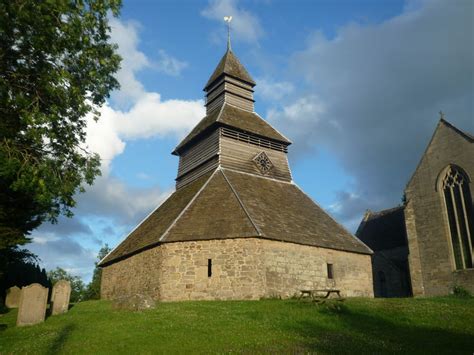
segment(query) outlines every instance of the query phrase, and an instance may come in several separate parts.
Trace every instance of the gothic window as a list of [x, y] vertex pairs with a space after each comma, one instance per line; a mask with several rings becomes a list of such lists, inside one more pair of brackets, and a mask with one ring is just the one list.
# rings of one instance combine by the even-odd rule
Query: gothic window
[[472, 200], [469, 185], [469, 181], [465, 173], [459, 167], [453, 166], [449, 166], [443, 179], [442, 184], [446, 210], [448, 221], [455, 266], [457, 270], [469, 268], [473, 268], [474, 222]]
[[254, 159], [254, 161], [260, 171], [263, 175], [267, 174], [273, 167], [273, 164], [265, 152], [262, 151], [262, 152], [257, 155]]

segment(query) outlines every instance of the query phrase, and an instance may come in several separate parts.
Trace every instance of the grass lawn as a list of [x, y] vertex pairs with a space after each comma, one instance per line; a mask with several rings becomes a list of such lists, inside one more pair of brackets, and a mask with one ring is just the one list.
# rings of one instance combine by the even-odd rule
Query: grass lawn
[[44, 323], [35, 326], [15, 328], [16, 310], [0, 315], [0, 353], [128, 353], [226, 353], [230, 352], [245, 353], [263, 352], [294, 353], [399, 353], [474, 354], [474, 299], [442, 298], [421, 299], [349, 299], [340, 306], [332, 302], [322, 305], [293, 300], [229, 301], [167, 303], [159, 304], [156, 309], [138, 312], [112, 310], [110, 302], [104, 301], [90, 301], [77, 304], [67, 314], [48, 318]]

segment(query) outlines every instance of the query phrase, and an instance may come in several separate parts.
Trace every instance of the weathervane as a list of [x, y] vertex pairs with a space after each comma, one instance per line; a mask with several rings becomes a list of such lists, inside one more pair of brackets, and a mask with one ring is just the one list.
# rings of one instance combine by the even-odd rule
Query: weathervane
[[227, 50], [231, 50], [230, 32], [230, 23], [232, 20], [232, 16], [226, 16], [225, 15], [224, 20], [227, 24], [228, 34], [227, 46]]
[[445, 118], [444, 112], [441, 110], [439, 111], [440, 119], [444, 120]]

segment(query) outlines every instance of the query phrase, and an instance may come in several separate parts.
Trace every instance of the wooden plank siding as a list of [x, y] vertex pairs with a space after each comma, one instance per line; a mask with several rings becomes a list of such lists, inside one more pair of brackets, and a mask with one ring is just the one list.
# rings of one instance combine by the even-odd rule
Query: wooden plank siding
[[255, 156], [264, 151], [272, 162], [274, 166], [265, 176], [285, 181], [291, 181], [292, 177], [287, 158], [287, 149], [286, 145], [234, 130], [227, 127], [219, 127], [192, 146], [181, 154], [178, 169], [178, 176], [176, 179], [176, 188], [179, 188], [193, 181], [207, 172], [219, 166], [258, 175], [262, 175], [254, 161]]
[[187, 173], [211, 158], [218, 154], [219, 148], [219, 130], [215, 130], [208, 136], [199, 141], [198, 143], [192, 146], [180, 155], [178, 171], [178, 179]]
[[253, 160], [256, 155], [263, 151], [267, 154], [274, 166], [265, 176], [286, 181], [291, 181], [292, 179], [286, 153], [284, 152], [262, 147], [244, 142], [239, 141], [231, 138], [221, 136], [220, 143], [220, 164], [222, 167], [258, 175], [262, 175], [260, 171]]
[[226, 102], [240, 108], [253, 112], [254, 108], [253, 90], [251, 86], [229, 77], [225, 77], [209, 89], [206, 96], [206, 108], [208, 113], [214, 109], [221, 106]]
[[216, 169], [219, 165], [219, 160], [217, 155], [211, 159], [194, 169], [188, 172], [184, 175], [177, 179], [176, 184], [176, 189], [183, 187], [190, 183], [194, 181], [208, 172]]

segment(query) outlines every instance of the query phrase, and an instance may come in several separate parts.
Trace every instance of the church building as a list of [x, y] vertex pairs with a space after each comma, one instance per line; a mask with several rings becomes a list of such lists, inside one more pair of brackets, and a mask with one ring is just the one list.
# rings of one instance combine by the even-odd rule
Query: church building
[[239, 61], [228, 44], [227, 50], [205, 86], [206, 104], [206, 115], [172, 152], [179, 160], [175, 192], [135, 228], [100, 264], [102, 268], [101, 296], [106, 300], [136, 294], [145, 294], [162, 301], [229, 299], [255, 299], [278, 296], [289, 297], [304, 289], [339, 289], [343, 296], [373, 296], [371, 261], [372, 250], [334, 220], [293, 182], [287, 158], [288, 148], [291, 142], [255, 112], [253, 94], [256, 83]]
[[378, 297], [427, 296], [446, 295], [456, 287], [461, 287], [474, 293], [474, 211], [472, 191], [474, 191], [474, 136], [460, 130], [445, 120], [441, 118], [429, 144], [405, 190], [405, 205], [379, 212], [367, 211], [356, 234], [363, 241], [374, 251], [373, 266], [374, 294]]

